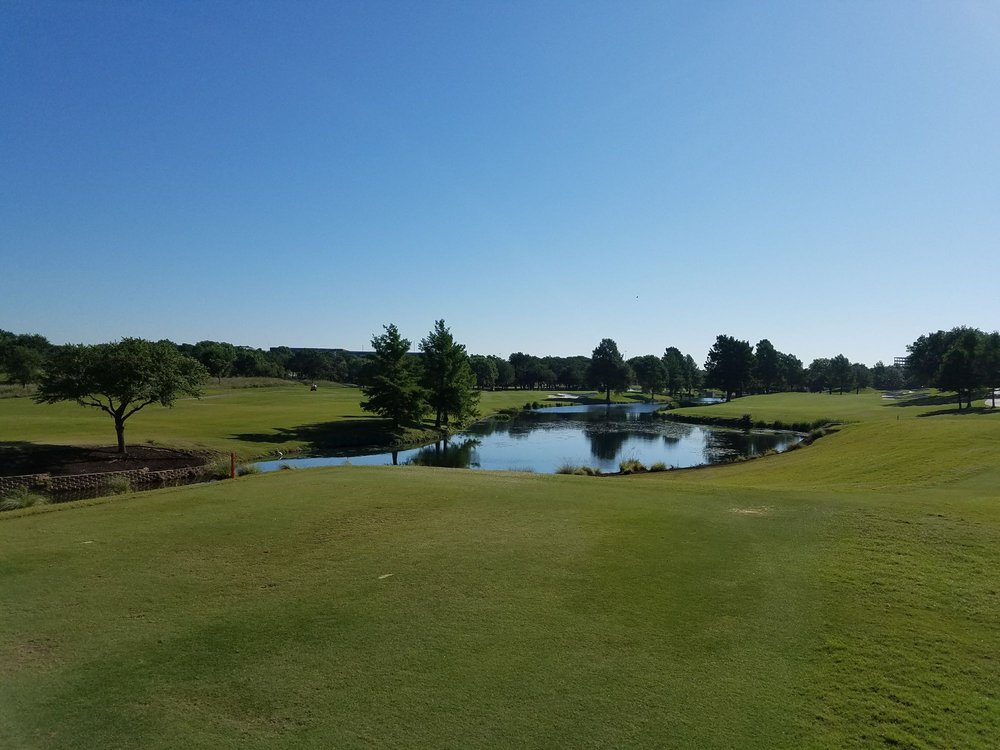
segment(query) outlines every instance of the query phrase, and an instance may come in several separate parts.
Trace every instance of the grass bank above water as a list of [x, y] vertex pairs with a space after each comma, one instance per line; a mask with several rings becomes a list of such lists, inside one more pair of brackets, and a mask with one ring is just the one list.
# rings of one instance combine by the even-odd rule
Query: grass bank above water
[[[417, 445], [433, 440], [438, 434], [431, 423], [412, 425], [393, 431], [389, 422], [366, 413], [361, 408], [362, 395], [359, 388], [322, 383], [317, 391], [310, 391], [308, 385], [263, 379], [236, 379], [207, 387], [201, 399], [181, 399], [169, 410], [151, 405], [126, 422], [126, 440], [131, 444], [148, 444], [182, 449], [226, 453], [235, 451], [243, 461], [280, 453], [304, 452], [320, 455], [342, 451], [374, 450]], [[30, 450], [32, 445], [113, 445], [115, 437], [112, 421], [102, 412], [70, 403], [39, 405], [27, 398], [0, 399], [0, 463], [5, 450]], [[480, 409], [484, 416], [535, 401], [544, 402], [551, 391], [499, 391], [482, 393]]]

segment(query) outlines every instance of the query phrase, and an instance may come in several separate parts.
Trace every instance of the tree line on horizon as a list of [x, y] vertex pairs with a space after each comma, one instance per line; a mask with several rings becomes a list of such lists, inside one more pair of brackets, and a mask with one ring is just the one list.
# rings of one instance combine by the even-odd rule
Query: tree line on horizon
[[[678, 396], [716, 388], [728, 398], [749, 394], [781, 391], [844, 392], [871, 387], [881, 390], [928, 386], [961, 392], [962, 403], [968, 406], [975, 390], [1000, 386], [996, 372], [1000, 334], [964, 326], [925, 334], [907, 347], [910, 354], [906, 368], [877, 362], [873, 367], [851, 362], [843, 355], [814, 359], [807, 367], [794, 355], [778, 351], [767, 338], [754, 344], [723, 334], [716, 337], [703, 366], [675, 347], [666, 347], [662, 355], [648, 354], [623, 360], [613, 339], [604, 339], [590, 356], [537, 356], [518, 351], [505, 358], [495, 355], [467, 355], [475, 386], [480, 389], [598, 389], [606, 391], [637, 385], [645, 392]], [[211, 377], [267, 377], [311, 381], [324, 380], [364, 386], [370, 379], [371, 364], [378, 354], [279, 346], [266, 350], [209, 340], [192, 344], [158, 341], [199, 362]], [[26, 386], [39, 383], [48, 361], [60, 348], [38, 334], [17, 334], [0, 329], [0, 370], [10, 382]], [[595, 357], [609, 362], [602, 373], [594, 370]], [[426, 356], [426, 351], [407, 352], [406, 356]]]
[[[432, 413], [436, 429], [463, 424], [476, 416], [480, 389], [502, 387], [543, 388], [555, 386], [598, 388], [610, 404], [612, 391], [621, 392], [638, 383], [653, 399], [657, 393], [693, 392], [702, 386], [722, 391], [727, 401], [747, 393], [798, 390], [843, 392], [865, 388], [891, 389], [914, 383], [957, 393], [959, 409], [971, 407], [975, 391], [987, 388], [994, 401], [1000, 382], [1000, 334], [963, 326], [924, 335], [908, 346], [907, 368], [878, 363], [871, 369], [842, 355], [815, 360], [806, 368], [796, 356], [780, 352], [765, 338], [755, 346], [727, 335], [718, 335], [701, 370], [675, 347], [668, 347], [662, 356], [644, 355], [625, 361], [613, 339], [603, 338], [589, 357], [537, 358], [517, 351], [508, 358], [472, 356], [453, 337], [442, 318], [419, 343], [419, 357], [410, 352], [411, 342], [401, 336], [395, 325], [386, 325], [382, 334], [371, 337], [373, 352], [358, 358], [364, 410], [391, 420], [394, 428], [419, 422]], [[202, 383], [210, 376], [221, 378], [231, 372], [239, 358], [232, 344], [203, 342], [193, 345], [129, 338], [107, 344], [54, 346], [39, 334], [15, 334], [0, 330], [0, 366], [10, 381], [39, 385], [33, 397], [39, 404], [72, 401], [104, 411], [114, 419], [119, 453], [125, 453], [125, 420], [152, 403], [169, 406], [181, 395], [200, 396]], [[247, 362], [265, 356], [260, 350], [248, 350]]]

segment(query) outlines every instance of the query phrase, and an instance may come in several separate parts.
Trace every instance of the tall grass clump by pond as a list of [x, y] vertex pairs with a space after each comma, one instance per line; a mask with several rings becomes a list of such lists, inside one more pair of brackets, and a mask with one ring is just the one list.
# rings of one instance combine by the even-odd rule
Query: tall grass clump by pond
[[646, 471], [646, 468], [638, 459], [630, 458], [621, 461], [619, 464], [619, 471], [623, 474], [631, 474]]
[[558, 474], [584, 476], [601, 476], [600, 470], [586, 465], [577, 465], [569, 463], [564, 463], [554, 472]]

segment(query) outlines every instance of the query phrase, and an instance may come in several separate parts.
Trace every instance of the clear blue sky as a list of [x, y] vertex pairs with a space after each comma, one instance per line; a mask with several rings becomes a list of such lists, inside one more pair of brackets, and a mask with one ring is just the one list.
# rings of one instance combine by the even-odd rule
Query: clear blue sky
[[678, 347], [702, 363], [717, 333], [772, 344], [805, 360], [842, 353], [855, 361], [888, 360], [923, 332], [965, 324], [993, 330], [1000, 324], [1000, 5], [992, 2], [420, 2], [189, 2], [0, 0], [0, 329], [44, 334], [56, 343], [109, 341], [126, 335], [186, 342], [213, 339], [242, 344], [361, 348], [390, 321], [416, 343], [442, 317], [472, 353], [586, 354], [610, 336], [628, 357]]

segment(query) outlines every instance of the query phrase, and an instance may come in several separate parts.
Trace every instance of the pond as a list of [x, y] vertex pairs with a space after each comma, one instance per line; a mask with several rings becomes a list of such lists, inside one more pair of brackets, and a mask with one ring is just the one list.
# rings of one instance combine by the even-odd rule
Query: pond
[[634, 458], [647, 467], [658, 462], [677, 468], [728, 462], [738, 457], [753, 457], [769, 450], [782, 451], [801, 441], [802, 435], [786, 432], [744, 432], [671, 422], [657, 415], [658, 404], [556, 406], [526, 412], [508, 421], [489, 419], [443, 441], [419, 448], [368, 455], [298, 458], [259, 462], [256, 466], [263, 471], [274, 471], [285, 465], [296, 468], [350, 464], [359, 465], [412, 464], [488, 470], [508, 470], [553, 473], [565, 465], [593, 467], [605, 473], [617, 472], [621, 461]]

